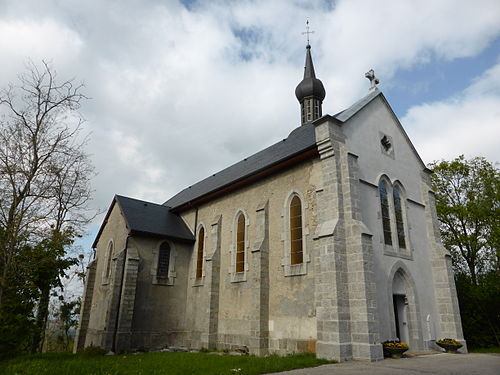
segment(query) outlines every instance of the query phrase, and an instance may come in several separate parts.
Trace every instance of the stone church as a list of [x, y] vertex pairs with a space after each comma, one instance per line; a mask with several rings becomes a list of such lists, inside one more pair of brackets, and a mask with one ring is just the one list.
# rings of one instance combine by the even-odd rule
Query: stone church
[[308, 43], [303, 78], [294, 92], [300, 104], [301, 124], [283, 140], [183, 190], [161, 205], [121, 196], [115, 196], [93, 245], [95, 256], [88, 269], [75, 350], [94, 345], [115, 352], [158, 349], [172, 346], [229, 350], [246, 346], [251, 354], [314, 352], [320, 357], [342, 361], [351, 359], [376, 360], [383, 358], [381, 341], [398, 338], [407, 343], [412, 351], [432, 350], [436, 339], [448, 337], [464, 342], [450, 256], [441, 243], [429, 175], [433, 172], [427, 169], [377, 84], [373, 71], [366, 73], [372, 84], [367, 95], [339, 114], [322, 115], [322, 104], [326, 94], [322, 82], [316, 76]]

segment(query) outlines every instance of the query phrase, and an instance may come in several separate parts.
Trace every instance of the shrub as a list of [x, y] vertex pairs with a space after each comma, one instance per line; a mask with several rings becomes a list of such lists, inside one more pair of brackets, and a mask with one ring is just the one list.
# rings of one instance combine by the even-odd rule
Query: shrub
[[91, 345], [87, 347], [78, 353], [79, 354], [83, 356], [101, 356], [107, 353], [106, 352], [106, 351], [100, 347]]

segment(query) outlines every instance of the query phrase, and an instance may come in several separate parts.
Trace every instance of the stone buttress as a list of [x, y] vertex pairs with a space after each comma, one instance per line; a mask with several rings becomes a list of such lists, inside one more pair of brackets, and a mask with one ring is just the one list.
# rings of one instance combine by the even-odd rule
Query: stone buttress
[[211, 250], [206, 259], [206, 277], [209, 296], [207, 337], [205, 340], [202, 333], [202, 345], [211, 350], [217, 349], [218, 335], [219, 305], [220, 264], [221, 248], [221, 225], [222, 219], [221, 215], [216, 216], [211, 225], [210, 232], [210, 244]]
[[265, 201], [257, 206], [256, 213], [255, 242], [251, 252], [249, 277], [251, 284], [255, 286], [252, 290], [252, 306], [253, 306], [250, 336], [250, 354], [262, 356], [268, 354], [269, 344], [269, 202]]
[[96, 278], [96, 274], [97, 260], [93, 260], [88, 264], [85, 280], [85, 286], [84, 293], [82, 297], [82, 303], [80, 309], [80, 316], [79, 325], [77, 330], [75, 339], [75, 343], [73, 351], [75, 353], [85, 348], [85, 342], [87, 334], [89, 323], [92, 304], [92, 298], [94, 291], [95, 282]]
[[138, 275], [139, 269], [139, 256], [136, 248], [131, 246], [130, 241], [125, 256], [125, 254], [122, 255], [126, 257], [122, 276], [118, 317], [116, 326], [114, 342], [114, 352], [125, 352], [131, 349], [132, 322], [133, 318]]
[[318, 357], [343, 361], [351, 359], [378, 360], [383, 358], [379, 337], [378, 316], [376, 302], [376, 289], [373, 273], [373, 257], [372, 236], [363, 223], [359, 203], [359, 182], [357, 168], [357, 156], [347, 153], [343, 132], [336, 120], [329, 116], [325, 116], [314, 122], [317, 145], [320, 157], [323, 182], [323, 186], [317, 189], [318, 228], [314, 238], [315, 256], [315, 298], [318, 339], [316, 348]]

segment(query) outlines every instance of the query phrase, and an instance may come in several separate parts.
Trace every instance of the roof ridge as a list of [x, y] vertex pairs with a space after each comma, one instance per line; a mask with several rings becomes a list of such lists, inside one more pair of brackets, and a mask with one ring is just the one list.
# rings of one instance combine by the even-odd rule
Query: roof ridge
[[357, 101], [347, 108], [337, 113], [333, 117], [342, 122], [344, 122], [348, 120], [373, 100], [373, 99], [382, 94], [382, 92], [377, 88], [375, 88], [366, 95]]
[[115, 193], [115, 197], [119, 198], [123, 198], [140, 202], [148, 203], [149, 204], [158, 206], [162, 207], [166, 207], [171, 208], [168, 206], [166, 206], [162, 204], [157, 203], [144, 200], [136, 198], [134, 198], [122, 195], [116, 194]]

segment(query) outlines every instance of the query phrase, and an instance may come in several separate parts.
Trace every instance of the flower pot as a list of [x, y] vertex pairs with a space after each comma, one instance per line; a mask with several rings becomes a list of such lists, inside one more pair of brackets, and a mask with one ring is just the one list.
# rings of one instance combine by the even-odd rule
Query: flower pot
[[409, 349], [407, 348], [393, 348], [385, 347], [383, 348], [384, 352], [384, 356], [396, 359], [401, 358], [404, 352], [405, 352]]
[[448, 343], [436, 342], [436, 344], [444, 349], [448, 353], [457, 353], [457, 350], [461, 348], [464, 345], [460, 344], [454, 344]]

